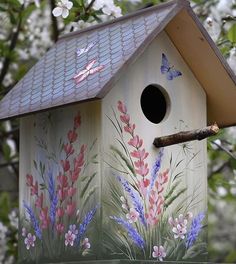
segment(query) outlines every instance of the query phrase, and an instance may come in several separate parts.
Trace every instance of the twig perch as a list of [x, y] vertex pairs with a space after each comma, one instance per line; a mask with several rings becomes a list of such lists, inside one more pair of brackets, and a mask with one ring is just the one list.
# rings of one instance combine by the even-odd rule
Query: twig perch
[[217, 124], [213, 124], [213, 125], [199, 129], [188, 131], [182, 131], [178, 133], [169, 135], [167, 136], [159, 137], [154, 139], [153, 145], [158, 148], [167, 146], [171, 145], [185, 142], [195, 140], [201, 140], [206, 138], [217, 134], [219, 130], [219, 128]]

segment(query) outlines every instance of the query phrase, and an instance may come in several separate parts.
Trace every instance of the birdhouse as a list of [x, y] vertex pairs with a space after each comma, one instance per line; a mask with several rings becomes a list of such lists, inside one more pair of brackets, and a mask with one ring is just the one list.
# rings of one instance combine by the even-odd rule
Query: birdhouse
[[142, 10], [132, 14], [76, 32], [70, 33], [61, 38], [2, 100], [0, 106], [0, 119], [20, 118], [20, 199], [19, 263], [50, 263], [54, 262], [99, 263], [153, 263], [157, 261], [171, 261], [175, 263], [207, 261], [207, 157], [206, 140], [183, 142], [186, 137], [201, 139], [202, 131], [215, 130], [214, 121], [221, 127], [236, 125], [236, 109], [235, 105], [236, 91], [236, 78], [186, 1], [176, 0]]

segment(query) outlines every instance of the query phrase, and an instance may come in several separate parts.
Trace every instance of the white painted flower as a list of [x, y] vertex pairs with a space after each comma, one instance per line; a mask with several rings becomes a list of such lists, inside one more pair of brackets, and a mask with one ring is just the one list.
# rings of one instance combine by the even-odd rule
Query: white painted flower
[[174, 238], [176, 239], [179, 238], [184, 239], [185, 237], [186, 232], [187, 234], [187, 230], [185, 226], [181, 226], [179, 223], [175, 228], [174, 226], [172, 230], [174, 234]]
[[57, 3], [57, 7], [54, 8], [52, 12], [55, 17], [62, 16], [64, 18], [68, 17], [69, 13], [69, 10], [73, 7], [73, 3], [71, 1], [67, 0], [62, 0]]
[[152, 254], [153, 258], [157, 258], [159, 261], [163, 261], [164, 260], [162, 259], [166, 257], [166, 253], [164, 247], [162, 246], [155, 246], [154, 245]]
[[130, 208], [129, 212], [130, 213], [126, 214], [126, 218], [128, 219], [129, 223], [132, 223], [137, 221], [139, 217], [139, 213], [133, 208]]
[[65, 246], [69, 246], [67, 245], [73, 246], [74, 244], [75, 238], [76, 240], [76, 235], [73, 233], [72, 232], [70, 229], [65, 235]]
[[34, 247], [35, 246], [36, 236], [31, 234], [32, 233], [28, 233], [28, 234], [25, 239], [24, 242], [28, 251], [30, 249], [30, 247]]

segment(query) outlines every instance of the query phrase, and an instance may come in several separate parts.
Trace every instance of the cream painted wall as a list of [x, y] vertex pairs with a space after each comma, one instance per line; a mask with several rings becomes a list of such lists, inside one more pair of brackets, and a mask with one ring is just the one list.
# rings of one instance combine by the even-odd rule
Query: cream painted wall
[[[196, 79], [170, 40], [165, 32], [162, 32], [133, 64], [128, 67], [114, 87], [106, 96], [103, 100], [102, 107], [102, 151], [105, 160], [110, 158], [104, 153], [109, 152], [109, 145], [115, 143], [116, 133], [106, 115], [112, 117], [112, 107], [117, 111], [117, 100], [123, 101], [126, 105], [131, 118], [131, 122], [136, 124], [136, 132], [144, 141], [144, 147], [150, 154], [148, 158], [149, 164], [153, 164], [157, 153], [157, 149], [152, 144], [154, 137], [163, 136], [183, 130], [188, 130], [200, 128], [206, 126], [206, 97], [205, 93]], [[187, 193], [186, 197], [191, 197], [195, 191], [199, 194], [197, 201], [201, 201], [198, 206], [190, 209], [195, 213], [206, 210], [207, 198], [207, 167], [206, 140], [199, 142], [192, 142], [188, 143], [189, 152], [185, 155], [181, 145], [176, 145], [165, 148], [163, 165], [162, 163], [162, 169], [168, 168], [171, 155], [176, 164], [183, 159], [175, 173], [184, 171], [184, 177], [182, 177], [183, 185], [187, 186]], [[159, 84], [165, 89], [169, 96], [170, 100], [169, 115], [159, 124], [154, 124], [147, 120], [142, 111], [140, 104], [140, 97], [143, 90], [148, 84]], [[177, 69], [181, 71], [183, 75], [171, 81], [167, 80], [165, 75], [160, 73], [161, 59], [162, 52], [166, 54], [171, 64]], [[103, 163], [103, 175], [105, 179], [111, 176], [113, 172], [107, 165]], [[192, 153], [198, 153], [194, 159], [190, 162]], [[187, 204], [190, 200], [186, 198], [185, 203]]]

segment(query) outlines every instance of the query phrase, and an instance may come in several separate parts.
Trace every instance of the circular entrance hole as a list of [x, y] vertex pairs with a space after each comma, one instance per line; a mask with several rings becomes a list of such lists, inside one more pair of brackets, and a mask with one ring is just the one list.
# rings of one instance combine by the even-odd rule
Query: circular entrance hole
[[143, 113], [148, 120], [153, 123], [157, 124], [161, 122], [165, 117], [167, 113], [169, 107], [168, 107], [170, 103], [169, 97], [167, 93], [164, 89], [164, 88], [159, 85], [148, 85], [143, 91], [141, 95], [141, 106]]

